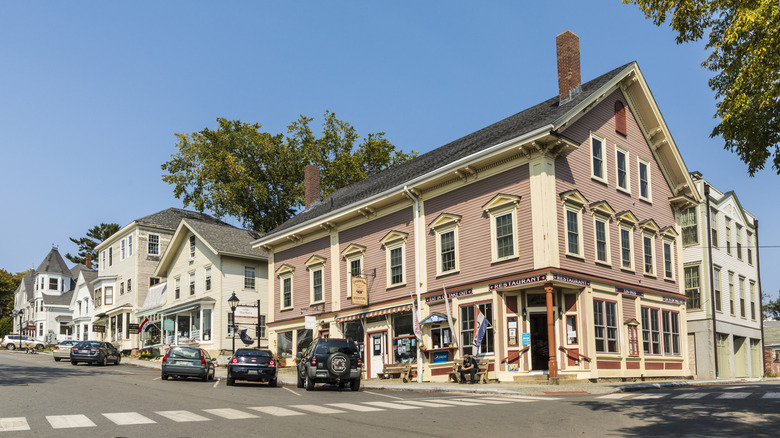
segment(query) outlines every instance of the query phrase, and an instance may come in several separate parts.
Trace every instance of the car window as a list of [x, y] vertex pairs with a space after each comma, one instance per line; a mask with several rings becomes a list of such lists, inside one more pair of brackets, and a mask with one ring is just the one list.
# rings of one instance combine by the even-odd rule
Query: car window
[[173, 347], [169, 353], [170, 358], [171, 357], [183, 358], [188, 359], [195, 359], [200, 358], [200, 351], [197, 349], [177, 347]]
[[273, 357], [271, 353], [272, 352], [260, 350], [240, 350], [236, 352], [236, 356], [241, 356], [264, 357], [269, 357], [269, 358]]
[[318, 345], [316, 350], [316, 354], [331, 354], [338, 353], [353, 354], [357, 352], [355, 345], [345, 340], [334, 340], [329, 342], [323, 342]]
[[82, 348], [99, 348], [100, 346], [100, 342], [90, 341], [83, 341], [75, 345], [76, 348], [84, 349]]

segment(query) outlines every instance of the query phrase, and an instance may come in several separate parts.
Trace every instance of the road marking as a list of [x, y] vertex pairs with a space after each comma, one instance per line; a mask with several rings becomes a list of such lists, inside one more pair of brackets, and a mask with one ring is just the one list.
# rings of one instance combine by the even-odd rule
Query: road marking
[[345, 411], [333, 409], [318, 405], [292, 405], [290, 407], [307, 411], [320, 414], [331, 414], [344, 413]]
[[458, 406], [477, 406], [481, 404], [477, 403], [474, 403], [474, 402], [458, 400], [446, 399], [434, 399], [436, 400], [431, 400], [429, 401], [434, 401], [440, 403]]
[[384, 409], [356, 404], [348, 403], [329, 403], [328, 406], [361, 412], [366, 412], [383, 411]]
[[249, 407], [249, 409], [255, 410], [269, 415], [276, 416], [287, 416], [304, 415], [303, 413], [295, 411], [290, 410], [285, 408], [273, 406], [263, 406], [261, 407]]
[[628, 397], [634, 394], [632, 393], [613, 393], [611, 394], [610, 394], [598, 397], [600, 399], [620, 399]]
[[462, 401], [482, 403], [489, 404], [509, 404], [514, 402], [515, 401], [505, 400], [499, 400], [488, 398], [476, 398], [472, 399], [468, 398], [463, 398], [459, 399], [453, 399]]
[[155, 421], [140, 414], [135, 412], [125, 412], [121, 413], [103, 413], [102, 415], [111, 421], [118, 425], [150, 424], [156, 423]]
[[748, 397], [751, 393], [747, 392], [734, 392], [732, 393], [724, 393], [717, 397], [715, 398], [720, 399], [743, 399]]
[[258, 418], [258, 416], [253, 414], [240, 411], [235, 409], [227, 408], [223, 408], [221, 409], [203, 409], [203, 411], [223, 418], [232, 420], [235, 419], [239, 419]]
[[25, 417], [9, 417], [7, 418], [0, 418], [0, 431], [17, 431], [30, 430], [30, 428]]
[[403, 398], [389, 395], [379, 393], [368, 391], [362, 391], [365, 393], [380, 396], [398, 400], [403, 400]]
[[768, 392], [763, 395], [762, 398], [769, 399], [780, 399], [780, 392]]
[[84, 427], [94, 427], [97, 425], [84, 415], [77, 415], [46, 416], [46, 417], [53, 429]]
[[420, 409], [420, 406], [412, 406], [404, 405], [396, 403], [388, 402], [367, 402], [365, 403], [374, 406], [399, 410]]
[[560, 400], [560, 397], [535, 396], [514, 395], [509, 396], [493, 397], [486, 397], [486, 398], [502, 400], [510, 399], [513, 400], [536, 401], [541, 400], [545, 401]]
[[289, 388], [285, 387], [282, 388], [300, 397], [302, 395], [293, 390]]
[[169, 419], [175, 422], [186, 422], [205, 421], [209, 421], [210, 419], [194, 413], [188, 411], [180, 410], [175, 410], [173, 411], [160, 411], [156, 412], [156, 413]]
[[437, 403], [427, 401], [411, 400], [401, 400], [402, 403], [405, 403], [423, 407], [450, 407], [453, 405]]
[[637, 395], [637, 396], [632, 399], [634, 400], [640, 400], [659, 399], [667, 396], [671, 394], [669, 393], [647, 393], [649, 394], [645, 394]]
[[216, 380], [212, 387], [215, 388], [217, 387], [220, 381], [221, 380], [217, 379]]
[[691, 393], [687, 393], [678, 395], [672, 398], [677, 399], [698, 399], [702, 398], [708, 394], [708, 393], [693, 392]]

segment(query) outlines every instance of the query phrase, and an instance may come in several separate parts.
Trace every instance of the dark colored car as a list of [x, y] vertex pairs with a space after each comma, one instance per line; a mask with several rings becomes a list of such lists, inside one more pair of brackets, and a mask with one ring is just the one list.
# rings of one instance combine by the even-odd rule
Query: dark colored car
[[349, 384], [352, 391], [358, 391], [360, 387], [360, 382], [362, 370], [362, 359], [357, 346], [354, 341], [348, 339], [316, 338], [303, 353], [298, 353], [299, 362], [297, 369], [297, 387], [312, 390], [316, 383], [328, 383], [335, 384], [340, 388]]
[[71, 347], [69, 356], [72, 365], [76, 365], [81, 362], [96, 364], [106, 365], [110, 362], [116, 365], [120, 364], [121, 358], [119, 351], [110, 343], [98, 341], [82, 341]]
[[177, 346], [172, 346], [168, 350], [162, 360], [162, 366], [161, 379], [166, 380], [170, 377], [196, 377], [200, 378], [205, 382], [213, 379], [215, 374], [215, 363], [216, 359], [212, 359], [207, 351], [197, 347]]
[[239, 348], [229, 360], [227, 371], [227, 380], [226, 384], [230, 386], [234, 384], [235, 380], [239, 380], [268, 382], [269, 386], [274, 387], [277, 385], [277, 364], [273, 354], [270, 350], [251, 348]]

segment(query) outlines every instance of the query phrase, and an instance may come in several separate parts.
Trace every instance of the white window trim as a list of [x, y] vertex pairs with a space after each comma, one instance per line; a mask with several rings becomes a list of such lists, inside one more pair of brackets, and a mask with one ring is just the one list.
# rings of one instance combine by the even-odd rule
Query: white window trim
[[196, 276], [195, 271], [191, 271], [189, 272], [188, 273], [188, 296], [194, 296], [196, 292]]
[[[604, 183], [608, 183], [608, 179], [607, 164], [605, 157], [605, 152], [606, 142], [603, 137], [591, 132], [589, 139], [589, 152], [591, 172], [591, 178]], [[601, 143], [601, 154], [602, 170], [603, 176], [599, 177], [600, 176], [595, 175], [593, 163], [593, 138], [598, 139]]]
[[[619, 243], [620, 241], [620, 267], [622, 270], [634, 272], [635, 271], [634, 260], [634, 239], [633, 237], [634, 227], [621, 224], [619, 227], [620, 232], [619, 237], [620, 235]], [[628, 232], [629, 251], [630, 255], [629, 259], [630, 265], [629, 267], [624, 266], [623, 262], [622, 243], [622, 230], [627, 230]]]
[[[639, 199], [647, 202], [652, 203], [652, 185], [651, 170], [650, 163], [638, 157], [637, 165], [638, 191], [638, 195]], [[648, 192], [646, 197], [642, 196], [641, 191], [641, 180], [638, 178], [641, 178], [641, 167], [643, 163], [647, 169], [647, 192]]]
[[[430, 228], [434, 231], [435, 239], [436, 263], [436, 276], [449, 275], [460, 272], [459, 247], [459, 224], [462, 216], [458, 215], [444, 213], [431, 223]], [[453, 232], [455, 263], [454, 269], [446, 271], [442, 271], [442, 259], [441, 236], [449, 232]]]
[[[642, 247], [643, 251], [642, 256], [642, 262], [643, 274], [646, 276], [657, 277], [656, 248], [656, 235], [644, 232], [642, 234]], [[645, 252], [645, 238], [650, 238], [650, 250], [651, 266], [652, 272], [647, 272], [646, 267], [645, 258], [647, 254]]]
[[[565, 252], [566, 255], [584, 259], [583, 230], [581, 208], [571, 205], [564, 206], [564, 214]], [[569, 245], [568, 220], [568, 212], [570, 211], [575, 214], [577, 219], [577, 243], [578, 253], [573, 253], [569, 252]]]
[[671, 276], [666, 276], [665, 261], [666, 263], [665, 256], [665, 251], [664, 254], [664, 273], [663, 275], [665, 279], [670, 280], [676, 280], [675, 273], [675, 256], [674, 251], [675, 247], [675, 243], [673, 239], [664, 238], [662, 241], [662, 252], [665, 244], [670, 246], [670, 252], [669, 252], [671, 268]]
[[342, 255], [346, 263], [346, 267], [345, 278], [347, 279], [346, 290], [346, 298], [352, 298], [352, 280], [351, 263], [356, 260], [360, 260], [361, 274], [362, 274], [364, 263], [364, 255], [366, 248], [365, 246], [354, 244], [350, 244], [342, 251]]
[[[488, 214], [490, 222], [491, 238], [491, 263], [514, 259], [519, 257], [518, 236], [517, 211], [518, 205], [521, 198], [519, 196], [502, 194], [498, 194], [483, 206], [483, 210]], [[513, 254], [499, 258], [498, 254], [497, 235], [495, 219], [507, 213], [511, 214], [513, 251]]]
[[[148, 235], [147, 246], [147, 251], [149, 255], [160, 255], [161, 246], [160, 235], [158, 234], [153, 233], [149, 233]], [[157, 250], [154, 254], [153, 252], [149, 251], [149, 246], [151, 242], [151, 237], [156, 235], [157, 239]]]
[[[609, 217], [603, 215], [595, 214], [593, 216], [594, 259], [596, 263], [607, 266], [612, 266], [611, 255], [610, 230], [610, 221]], [[606, 260], [598, 260], [598, 245], [596, 227], [597, 221], [603, 222], [605, 225], [606, 256]]]
[[191, 234], [188, 238], [188, 243], [189, 261], [193, 261], [195, 259], [197, 244], [197, 239], [195, 235]]
[[[213, 290], [213, 282], [214, 278], [212, 274], [212, 266], [210, 265], [204, 267], [204, 290], [207, 292]], [[211, 281], [209, 281], [207, 282], [207, 279]], [[212, 283], [209, 285], [209, 282]], [[206, 288], [209, 286], [211, 287]]]
[[[616, 186], [619, 191], [629, 194], [631, 194], [630, 164], [630, 155], [628, 150], [616, 144], [615, 147], [615, 162], [616, 182]], [[625, 154], [625, 158], [624, 162], [626, 174], [625, 179], [626, 187], [620, 187], [619, 182], [618, 173], [619, 169], [618, 162], [618, 153], [621, 152]]]
[[121, 239], [120, 244], [120, 261], [121, 261], [125, 260], [126, 256], [126, 241], [125, 239]]
[[[384, 246], [386, 255], [386, 288], [393, 288], [403, 286], [405, 286], [407, 281], [406, 256], [406, 242], [408, 237], [408, 233], [401, 232], [393, 230], [388, 233], [379, 242]], [[401, 247], [401, 259], [402, 281], [399, 283], [392, 283], [392, 277], [391, 254], [393, 250]]]
[[[258, 287], [257, 282], [257, 278], [258, 278], [257, 274], [258, 270], [256, 266], [243, 265], [242, 274], [242, 289], [250, 291], [256, 291]], [[247, 268], [252, 268], [254, 271], [254, 276], [252, 277], [253, 281], [253, 288], [246, 288], [246, 282], [247, 278], [246, 271]]]
[[[327, 259], [321, 257], [316, 255], [312, 255], [305, 264], [309, 271], [309, 302], [313, 304], [325, 303], [325, 271], [324, 269]], [[322, 296], [320, 300], [315, 300], [314, 293], [314, 275], [318, 270], [321, 274], [321, 286], [322, 290], [321, 292]]]
[[[279, 302], [280, 310], [288, 310], [294, 308], [294, 274], [295, 268], [289, 265], [284, 264], [276, 271], [277, 277], [279, 280]], [[290, 279], [290, 306], [284, 306], [284, 283], [286, 279]]]

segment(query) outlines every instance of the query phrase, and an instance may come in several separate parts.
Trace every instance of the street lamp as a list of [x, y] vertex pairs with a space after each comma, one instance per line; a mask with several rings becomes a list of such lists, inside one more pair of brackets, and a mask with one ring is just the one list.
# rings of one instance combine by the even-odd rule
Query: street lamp
[[233, 339], [232, 344], [232, 349], [235, 354], [235, 311], [238, 304], [240, 300], [239, 300], [234, 291], [228, 301], [232, 314], [232, 322], [233, 330], [232, 337]]
[[13, 311], [11, 317], [12, 315], [12, 324], [14, 319], [18, 316], [19, 318], [19, 348], [21, 351], [22, 347], [22, 340], [21, 327], [23, 312], [19, 311]]

